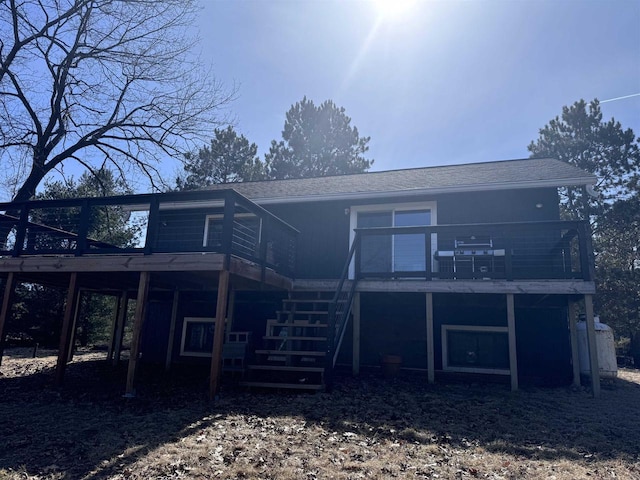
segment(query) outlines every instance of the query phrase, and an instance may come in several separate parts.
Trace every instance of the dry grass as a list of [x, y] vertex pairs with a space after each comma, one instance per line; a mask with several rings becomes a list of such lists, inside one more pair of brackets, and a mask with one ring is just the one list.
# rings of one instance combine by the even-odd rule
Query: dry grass
[[370, 374], [358, 379], [339, 377], [332, 394], [250, 394], [225, 384], [221, 400], [214, 404], [205, 401], [206, 383], [202, 372], [176, 372], [167, 376], [152, 370], [143, 371], [137, 399], [122, 399], [125, 365], [112, 370], [95, 354], [83, 354], [68, 367], [65, 389], [56, 390], [50, 384], [53, 355], [31, 360], [11, 351], [0, 369], [0, 479], [243, 479], [477, 478], [510, 479], [640, 478], [640, 371], [622, 371], [618, 380], [604, 385], [601, 399], [594, 401], [586, 390], [565, 388], [524, 389], [512, 395], [503, 385], [440, 384], [428, 387], [424, 377], [409, 373], [391, 382]]

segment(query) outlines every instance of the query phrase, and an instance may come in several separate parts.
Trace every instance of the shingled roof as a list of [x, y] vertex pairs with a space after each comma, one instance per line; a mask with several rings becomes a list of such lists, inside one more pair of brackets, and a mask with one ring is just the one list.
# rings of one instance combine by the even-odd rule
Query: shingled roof
[[548, 158], [538, 158], [418, 168], [299, 179], [275, 180], [214, 185], [207, 188], [213, 190], [223, 189], [231, 187], [243, 195], [259, 203], [267, 203], [355, 198], [393, 197], [410, 195], [522, 188], [576, 186], [593, 184], [596, 180], [595, 176], [563, 162]]

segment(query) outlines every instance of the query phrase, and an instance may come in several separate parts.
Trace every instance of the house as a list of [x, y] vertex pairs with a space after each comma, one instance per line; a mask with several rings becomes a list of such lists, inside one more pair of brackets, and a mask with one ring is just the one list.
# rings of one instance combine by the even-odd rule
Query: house
[[[588, 224], [560, 220], [558, 188], [586, 188], [596, 182], [596, 177], [555, 159], [542, 158], [408, 169], [328, 177], [215, 185], [206, 191], [6, 204], [0, 205], [0, 228], [8, 238], [0, 259], [0, 273], [6, 278], [0, 321], [0, 333], [10, 311], [12, 292], [17, 281], [49, 283], [68, 286], [56, 379], [62, 381], [73, 335], [78, 292], [90, 290], [119, 296], [121, 305], [114, 318], [109, 358], [118, 361], [128, 299], [137, 299], [126, 391], [134, 394], [137, 363], [144, 361], [174, 363], [205, 362], [211, 365], [211, 396], [216, 396], [222, 369], [245, 371], [243, 382], [250, 386], [315, 389], [330, 387], [334, 365], [347, 364], [356, 375], [362, 367], [394, 362], [405, 368], [425, 369], [429, 383], [451, 375], [469, 374], [508, 379], [513, 390], [522, 382], [580, 383], [576, 328], [578, 309], [593, 319], [594, 269]], [[136, 245], [122, 246], [89, 238], [91, 219], [99, 212], [117, 211], [142, 230]], [[592, 321], [587, 321], [593, 387], [594, 396], [599, 394], [599, 379]], [[51, 212], [64, 212], [65, 224], [42, 221]]]

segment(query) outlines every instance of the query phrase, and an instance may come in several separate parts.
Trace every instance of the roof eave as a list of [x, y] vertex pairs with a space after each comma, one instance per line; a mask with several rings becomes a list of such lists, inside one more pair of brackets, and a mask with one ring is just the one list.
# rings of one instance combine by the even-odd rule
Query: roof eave
[[327, 194], [273, 197], [252, 197], [251, 200], [259, 204], [279, 204], [323, 201], [358, 200], [405, 197], [442, 194], [499, 190], [537, 188], [556, 188], [560, 187], [593, 185], [597, 181], [596, 177], [565, 178], [561, 183], [557, 180], [510, 182], [512, 183], [495, 183], [471, 185], [458, 185], [446, 187], [370, 192], [362, 192]]

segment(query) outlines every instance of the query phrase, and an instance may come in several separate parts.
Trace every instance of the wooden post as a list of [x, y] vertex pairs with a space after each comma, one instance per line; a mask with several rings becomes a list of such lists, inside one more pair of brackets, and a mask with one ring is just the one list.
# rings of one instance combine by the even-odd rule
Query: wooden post
[[514, 391], [518, 390], [518, 372], [517, 359], [516, 342], [515, 321], [514, 294], [507, 294], [507, 316], [508, 332], [509, 354], [509, 361], [511, 385], [511, 390]]
[[140, 275], [137, 297], [133, 331], [128, 368], [125, 397], [135, 397], [135, 379], [139, 356], [142, 331], [146, 313], [148, 290], [149, 292], [150, 272], [141, 272]]
[[179, 290], [174, 290], [171, 316], [166, 358], [165, 361], [165, 370], [169, 371], [171, 366], [173, 351], [175, 331], [178, 313], [179, 299]]
[[77, 272], [71, 273], [65, 306], [64, 318], [61, 330], [59, 348], [55, 378], [55, 385], [58, 386], [62, 385], [63, 380], [70, 348], [70, 342], [72, 335], [72, 331], [73, 320], [77, 303], [78, 291]]
[[598, 357], [594, 323], [593, 300], [592, 295], [584, 295], [586, 319], [585, 317], [588, 344], [589, 350], [589, 356], [591, 377], [592, 391], [594, 397], [597, 398], [600, 396], [600, 378]]
[[113, 348], [113, 356], [112, 365], [117, 366], [120, 360], [125, 327], [128, 309], [128, 292], [123, 290], [118, 301], [118, 310], [115, 333]]
[[233, 330], [233, 326], [235, 318], [235, 305], [236, 291], [235, 289], [231, 284], [229, 288], [228, 300], [227, 315], [226, 314], [228, 324], [226, 325], [227, 333]]
[[360, 294], [359, 292], [355, 292], [353, 299], [352, 309], [353, 319], [353, 342], [352, 353], [353, 357], [352, 364], [352, 374], [355, 376], [359, 375], [360, 371], [360, 357], [361, 323]]
[[427, 359], [428, 383], [433, 384], [435, 381], [435, 362], [434, 339], [434, 324], [433, 301], [433, 293], [427, 291], [426, 296], [426, 324], [427, 346]]
[[14, 291], [15, 285], [15, 277], [13, 272], [9, 272], [6, 279], [4, 292], [0, 314], [0, 366], [1, 364], [4, 351], [5, 335], [5, 326], [10, 315]]
[[81, 300], [84, 293], [79, 288], [74, 309], [73, 321], [70, 336], [69, 344], [70, 346], [68, 354], [67, 361], [68, 362], [72, 361], [74, 353], [75, 347], [76, 332], [77, 328], [78, 319], [80, 312], [81, 304]]
[[107, 361], [111, 361], [113, 356], [114, 349], [114, 345], [116, 334], [117, 324], [119, 308], [119, 297], [114, 297], [114, 301], [113, 318], [111, 327], [110, 332], [110, 337], [107, 354]]
[[221, 270], [219, 275], [216, 310], [216, 316], [211, 363], [210, 378], [210, 389], [209, 394], [210, 400], [214, 400], [218, 396], [222, 363], [222, 352], [224, 341], [225, 320], [228, 300], [229, 282], [230, 275], [228, 270]]
[[577, 330], [577, 321], [576, 323], [577, 312], [576, 303], [570, 300], [568, 301], [568, 317], [570, 338], [573, 379], [573, 385], [577, 387], [581, 386], [580, 376], [579, 353]]

